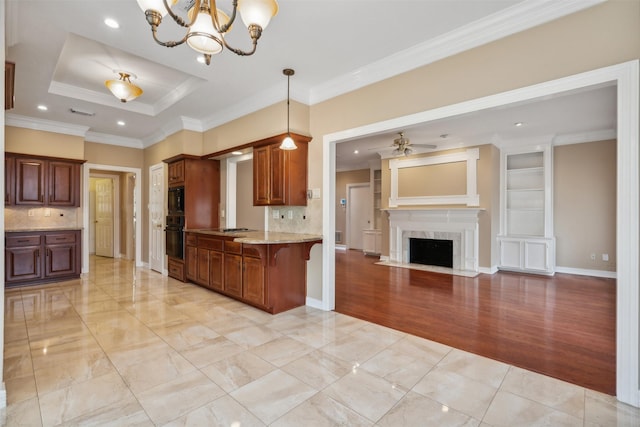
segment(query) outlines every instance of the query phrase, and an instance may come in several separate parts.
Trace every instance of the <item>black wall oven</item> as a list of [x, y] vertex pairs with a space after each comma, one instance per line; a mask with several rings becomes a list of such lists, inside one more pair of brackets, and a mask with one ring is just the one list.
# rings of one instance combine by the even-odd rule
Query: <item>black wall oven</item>
[[184, 215], [184, 204], [185, 200], [184, 195], [184, 187], [179, 187], [169, 188], [168, 193], [168, 215], [173, 216], [180, 215]]
[[180, 215], [168, 215], [166, 221], [166, 226], [165, 230], [166, 236], [166, 255], [174, 258], [183, 259], [184, 239], [184, 216]]

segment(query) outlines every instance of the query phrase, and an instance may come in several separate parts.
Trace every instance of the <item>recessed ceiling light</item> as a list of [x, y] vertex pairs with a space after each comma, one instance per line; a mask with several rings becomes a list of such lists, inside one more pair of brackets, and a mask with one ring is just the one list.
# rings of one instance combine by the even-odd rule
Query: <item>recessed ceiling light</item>
[[47, 111], [48, 109], [48, 107], [44, 105], [38, 105], [37, 108], [42, 111]]
[[202, 55], [200, 55], [196, 57], [198, 63], [199, 62], [201, 64], [205, 64], [206, 61], [204, 56]]
[[513, 126], [520, 127], [523, 125], [523, 122], [517, 122], [513, 124], [515, 125]]
[[358, 150], [354, 150], [354, 154], [359, 154], [359, 151]]
[[124, 121], [120, 120], [116, 122], [118, 123], [117, 124], [120, 126], [124, 126], [126, 123]]
[[117, 29], [119, 28], [119, 24], [115, 19], [109, 18], [105, 18], [104, 23], [109, 27], [113, 29]]
[[236, 155], [241, 155], [243, 154], [242, 151], [232, 151], [231, 154]]

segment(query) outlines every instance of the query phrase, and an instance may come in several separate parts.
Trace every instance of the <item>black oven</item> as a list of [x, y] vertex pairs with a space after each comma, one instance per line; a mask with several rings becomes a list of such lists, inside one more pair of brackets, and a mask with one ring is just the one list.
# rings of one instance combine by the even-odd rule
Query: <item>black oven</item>
[[169, 188], [168, 193], [168, 215], [173, 216], [180, 215], [184, 215], [184, 187], [179, 187]]
[[174, 258], [183, 259], [184, 239], [184, 216], [178, 215], [172, 215], [168, 216], [167, 215], [165, 232], [166, 234], [166, 255]]

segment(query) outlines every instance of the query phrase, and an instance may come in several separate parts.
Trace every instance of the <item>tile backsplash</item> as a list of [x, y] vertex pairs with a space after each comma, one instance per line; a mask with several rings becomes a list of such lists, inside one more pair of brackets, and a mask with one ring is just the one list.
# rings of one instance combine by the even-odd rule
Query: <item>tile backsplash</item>
[[81, 215], [80, 208], [46, 207], [13, 206], [4, 208], [4, 226], [6, 230], [15, 230], [43, 228], [59, 228], [82, 227]]

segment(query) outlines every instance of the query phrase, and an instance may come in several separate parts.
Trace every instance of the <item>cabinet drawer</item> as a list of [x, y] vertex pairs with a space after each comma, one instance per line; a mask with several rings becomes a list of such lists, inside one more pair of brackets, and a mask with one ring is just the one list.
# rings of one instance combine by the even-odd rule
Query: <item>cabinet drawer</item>
[[218, 251], [222, 251], [223, 249], [223, 241], [221, 240], [210, 237], [206, 237], [200, 236], [198, 238], [198, 247], [200, 248], [204, 248]]
[[168, 274], [169, 276], [182, 281], [185, 281], [184, 263], [179, 261], [174, 260], [170, 258], [168, 260]]
[[41, 242], [41, 235], [26, 235], [21, 236], [6, 236], [6, 247], [11, 247], [32, 246], [39, 246]]
[[193, 246], [197, 246], [198, 238], [196, 235], [192, 234], [186, 234], [186, 245]]
[[76, 235], [73, 233], [62, 233], [58, 234], [49, 234], [45, 236], [45, 243], [47, 244], [70, 243], [74, 243], [76, 240]]
[[224, 248], [225, 252], [230, 253], [238, 254], [242, 254], [242, 243], [230, 241], [225, 241]]

